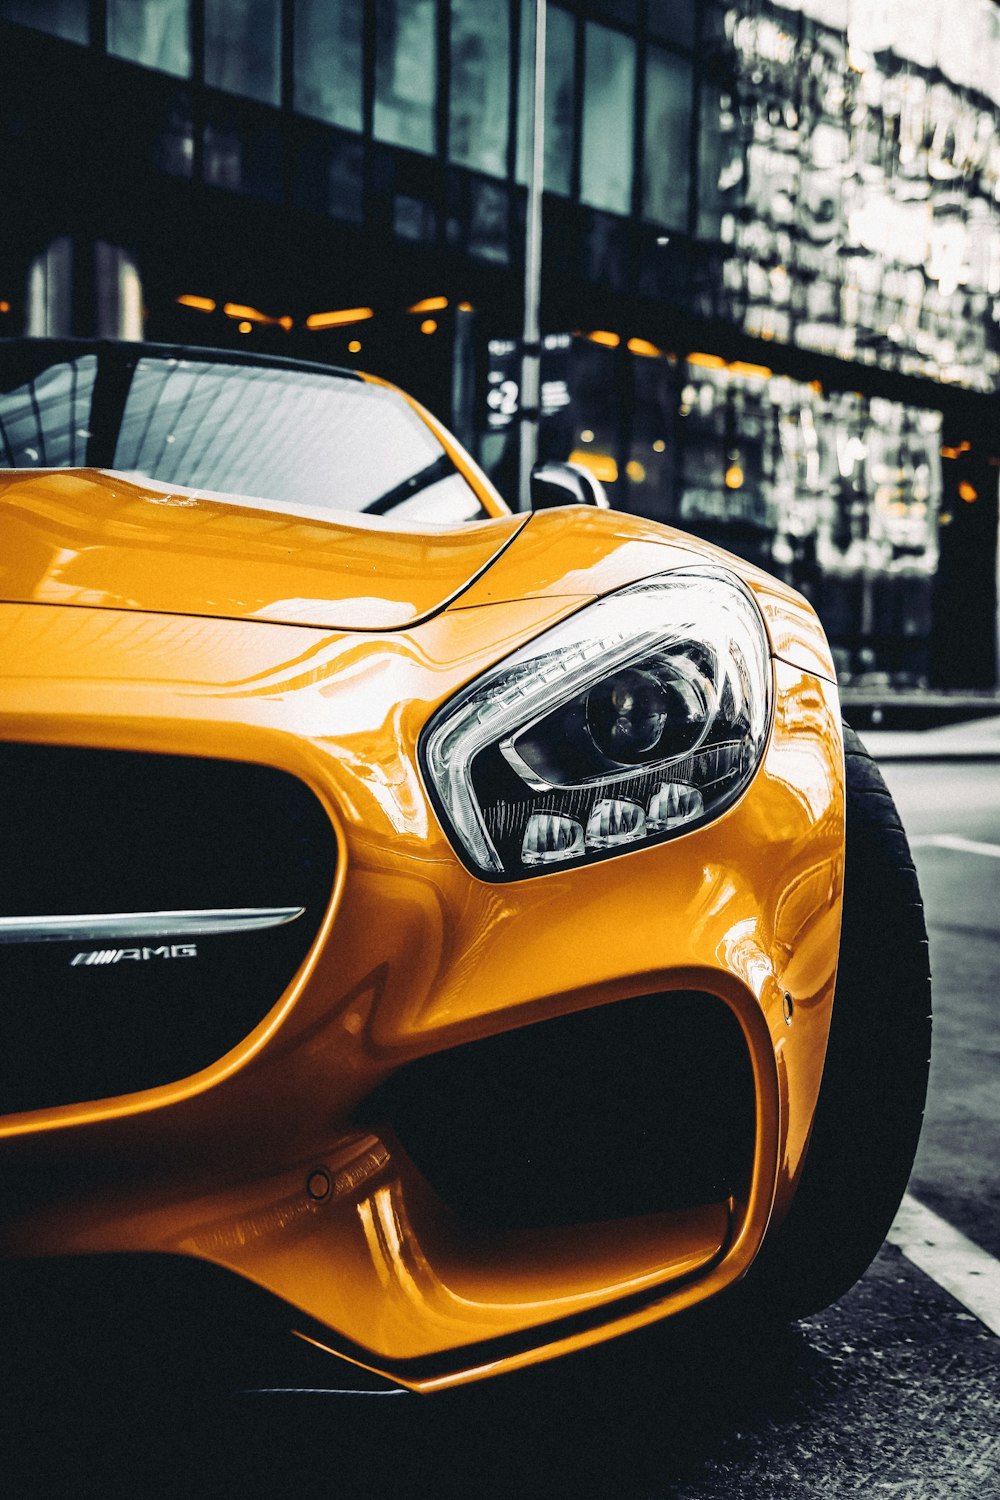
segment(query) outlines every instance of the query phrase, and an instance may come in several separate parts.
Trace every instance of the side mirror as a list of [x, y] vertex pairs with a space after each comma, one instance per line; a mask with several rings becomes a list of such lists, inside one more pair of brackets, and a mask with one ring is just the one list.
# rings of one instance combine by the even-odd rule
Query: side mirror
[[610, 510], [610, 503], [603, 485], [590, 471], [581, 465], [568, 462], [544, 462], [535, 465], [530, 475], [530, 498], [532, 511], [574, 504], [593, 506]]

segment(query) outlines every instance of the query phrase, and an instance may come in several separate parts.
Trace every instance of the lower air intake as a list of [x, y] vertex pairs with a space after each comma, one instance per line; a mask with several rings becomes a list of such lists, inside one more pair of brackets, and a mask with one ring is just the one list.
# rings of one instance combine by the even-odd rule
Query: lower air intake
[[679, 1210], [747, 1193], [755, 1146], [756, 1110], [752, 1065], [741, 1028], [728, 1006], [711, 995], [684, 992], [638, 997], [536, 1024], [433, 1055], [403, 1068], [364, 1104], [363, 1119], [374, 1128], [389, 1126], [437, 1193], [469, 1225], [498, 1230], [593, 1222]]

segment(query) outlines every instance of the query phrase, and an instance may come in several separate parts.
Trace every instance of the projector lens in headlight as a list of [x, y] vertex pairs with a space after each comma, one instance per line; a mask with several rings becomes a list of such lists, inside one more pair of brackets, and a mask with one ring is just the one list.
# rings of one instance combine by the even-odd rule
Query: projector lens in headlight
[[520, 650], [460, 693], [437, 714], [421, 743], [424, 765], [436, 800], [460, 852], [478, 873], [496, 878], [527, 875], [616, 853], [681, 833], [724, 811], [748, 784], [762, 754], [769, 716], [769, 664], [766, 637], [757, 608], [741, 584], [722, 573], [700, 571], [662, 575], [598, 600]]

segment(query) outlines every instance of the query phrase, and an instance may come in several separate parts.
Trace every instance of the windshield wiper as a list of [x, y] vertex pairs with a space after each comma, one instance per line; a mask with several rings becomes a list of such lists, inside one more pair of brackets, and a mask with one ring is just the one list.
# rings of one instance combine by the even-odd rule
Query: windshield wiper
[[427, 488], [456, 471], [454, 463], [447, 453], [443, 453], [426, 467], [375, 499], [363, 507], [363, 513], [375, 515], [384, 515], [422, 490]]

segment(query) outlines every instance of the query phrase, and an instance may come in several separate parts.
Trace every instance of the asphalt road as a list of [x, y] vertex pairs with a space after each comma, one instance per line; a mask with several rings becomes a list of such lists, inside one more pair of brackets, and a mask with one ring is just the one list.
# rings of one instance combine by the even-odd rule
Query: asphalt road
[[[577, 1496], [613, 1500], [777, 1500], [889, 1497], [895, 1500], [994, 1500], [1000, 1497], [1000, 1339], [972, 1312], [890, 1242], [861, 1283], [831, 1310], [784, 1330], [737, 1325], [723, 1312], [659, 1330], [517, 1376], [428, 1399], [401, 1394], [238, 1395], [229, 1400], [151, 1409], [143, 1394], [117, 1394], [112, 1412], [92, 1405], [88, 1422], [63, 1424], [58, 1410], [20, 1442], [12, 1496], [129, 1494], [379, 1497]], [[913, 840], [929, 919], [935, 986], [935, 1047], [927, 1119], [910, 1194], [994, 1257], [1000, 1257], [997, 1168], [1000, 1157], [1000, 764], [996, 763], [893, 764], [884, 768]], [[99, 1372], [80, 1369], [63, 1389], [99, 1384]], [[317, 1365], [315, 1384], [323, 1385], [328, 1366]]]
[[1000, 762], [886, 763], [882, 768], [910, 837], [921, 883], [931, 947], [935, 1024], [927, 1115], [911, 1185], [912, 1193], [1000, 1260]]

